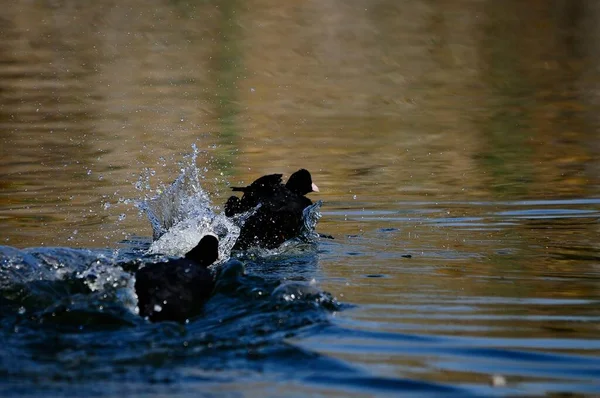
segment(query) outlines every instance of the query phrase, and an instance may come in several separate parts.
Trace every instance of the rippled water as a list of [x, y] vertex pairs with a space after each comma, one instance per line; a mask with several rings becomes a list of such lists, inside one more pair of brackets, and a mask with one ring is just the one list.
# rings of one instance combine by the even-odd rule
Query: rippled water
[[[600, 237], [599, 52], [600, 7], [593, 1], [500, 2], [491, 0], [340, 2], [132, 2], [8, 2], [0, 19], [0, 290], [0, 396], [212, 396], [399, 396], [600, 396]], [[317, 232], [334, 237], [293, 244], [278, 252], [244, 256], [246, 274], [226, 277], [202, 315], [186, 324], [150, 324], [136, 315], [131, 264], [183, 253], [205, 227], [229, 239], [221, 254], [226, 257], [236, 231], [220, 214], [230, 188], [269, 173], [289, 173], [306, 166], [322, 192], [310, 194], [314, 202], [322, 201]]]

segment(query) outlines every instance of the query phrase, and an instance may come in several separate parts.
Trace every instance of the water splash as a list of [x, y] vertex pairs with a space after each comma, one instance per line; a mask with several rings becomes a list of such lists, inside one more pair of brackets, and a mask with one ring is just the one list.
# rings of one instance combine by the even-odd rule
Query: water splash
[[157, 193], [151, 197], [145, 197], [143, 201], [137, 203], [138, 207], [146, 213], [153, 229], [153, 238], [157, 240], [176, 224], [194, 216], [200, 211], [210, 207], [210, 199], [199, 184], [199, 171], [196, 165], [199, 150], [194, 143], [191, 154], [187, 157], [189, 161], [187, 165], [183, 165], [177, 178], [169, 187], [162, 186], [153, 191], [149, 181], [151, 173], [144, 169], [135, 187], [148, 193]]
[[[149, 249], [149, 253], [173, 256], [182, 256], [194, 247], [205, 234], [213, 234], [219, 238], [219, 257], [224, 260], [230, 257], [232, 249], [245, 222], [259, 207], [230, 219], [222, 213], [216, 213], [209, 197], [200, 184], [207, 169], [198, 167], [196, 163], [200, 151], [194, 143], [192, 153], [186, 156], [187, 163], [182, 164], [179, 176], [168, 186], [159, 188], [153, 191], [149, 183], [150, 173], [145, 169], [136, 185], [141, 190], [154, 195], [147, 196], [136, 205], [147, 215], [152, 227], [154, 241]], [[291, 240], [272, 250], [254, 248], [249, 251], [260, 256], [271, 256], [285, 252], [301, 243], [315, 243], [319, 235], [315, 231], [316, 225], [321, 216], [320, 209], [322, 202], [320, 201], [303, 210], [303, 227], [299, 237]]]
[[[200, 239], [207, 234], [216, 235], [219, 239], [219, 257], [223, 259], [229, 258], [231, 250], [239, 234], [239, 228], [223, 214], [215, 213], [210, 198], [200, 185], [201, 173], [196, 164], [199, 151], [196, 145], [192, 145], [193, 152], [187, 157], [188, 163], [182, 166], [180, 174], [172, 184], [165, 188], [156, 190], [157, 195], [145, 199], [137, 204], [138, 208], [145, 212], [152, 226], [154, 241], [150, 248], [149, 253], [160, 253], [173, 256], [181, 256], [196, 246]], [[151, 191], [148, 183], [143, 185], [147, 191]]]
[[[52, 283], [59, 287], [61, 283], [68, 284], [79, 283], [86, 287], [90, 292], [95, 292], [103, 299], [109, 296], [122, 307], [134, 314], [137, 301], [134, 293], [132, 276], [116, 264], [115, 253], [96, 250], [61, 248], [33, 248], [21, 250], [5, 246], [0, 246], [0, 290], [4, 296], [13, 294], [8, 292], [14, 291], [34, 301], [36, 296], [48, 298], [48, 304], [64, 300], [70, 300], [67, 290], [52, 288]], [[97, 305], [97, 300], [89, 300], [89, 306]], [[52, 293], [48, 297], [47, 291]]]
[[319, 236], [316, 230], [316, 226], [319, 220], [322, 216], [320, 212], [320, 209], [323, 203], [320, 199], [314, 204], [305, 208], [303, 211], [303, 228], [301, 232], [301, 237], [311, 242], [315, 242]]

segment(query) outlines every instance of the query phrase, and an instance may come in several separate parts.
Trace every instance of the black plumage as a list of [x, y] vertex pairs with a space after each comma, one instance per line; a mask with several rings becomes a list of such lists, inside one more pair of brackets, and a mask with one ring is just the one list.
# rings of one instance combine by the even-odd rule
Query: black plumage
[[260, 206], [245, 222], [241, 228], [240, 234], [234, 246], [233, 250], [243, 250], [255, 246], [267, 248], [275, 248], [287, 240], [298, 236], [302, 230], [304, 209], [312, 204], [311, 200], [304, 195], [319, 189], [313, 184], [311, 175], [307, 170], [301, 169], [291, 175], [286, 184], [282, 183], [281, 174], [274, 174], [261, 177], [246, 187], [233, 187], [232, 191], [242, 191], [244, 196], [240, 199], [235, 196], [230, 197], [225, 205], [225, 214], [229, 217], [245, 212]]
[[283, 187], [282, 180], [282, 174], [272, 174], [260, 177], [247, 187], [232, 187], [232, 191], [243, 192], [243, 195], [241, 199], [235, 196], [231, 196], [225, 205], [225, 214], [227, 217], [231, 217], [237, 214], [245, 212], [254, 208], [260, 203], [274, 196]]
[[191, 317], [200, 314], [204, 304], [210, 296], [214, 288], [215, 282], [214, 277], [208, 267], [218, 259], [218, 239], [211, 235], [205, 235], [194, 249], [190, 251], [182, 258], [165, 262], [147, 264], [136, 272], [135, 290], [138, 297], [138, 307], [140, 316], [148, 317], [151, 321], [174, 321], [183, 322]]

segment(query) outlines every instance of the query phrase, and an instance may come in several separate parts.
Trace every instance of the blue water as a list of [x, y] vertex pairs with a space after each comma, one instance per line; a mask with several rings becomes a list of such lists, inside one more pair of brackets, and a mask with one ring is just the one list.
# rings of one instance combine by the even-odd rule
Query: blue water
[[[328, 294], [315, 288], [306, 294], [307, 279], [316, 273], [316, 250], [311, 246], [297, 250], [293, 258], [280, 258], [248, 264], [247, 275], [220, 287], [207, 305], [204, 314], [185, 325], [171, 323], [151, 324], [135, 315], [128, 301], [131, 297], [130, 276], [123, 272], [112, 272], [118, 263], [136, 257], [134, 247], [108, 260], [105, 252], [64, 249], [35, 249], [20, 251], [5, 247], [1, 250], [3, 264], [2, 327], [3, 347], [1, 351], [2, 395], [50, 396], [61, 395], [113, 395], [117, 390], [132, 395], [178, 394], [196, 396], [206, 390], [218, 389], [219, 384], [257, 384], [269, 381], [300, 383], [307, 391], [334, 390], [353, 392], [416, 392], [425, 394], [453, 393], [463, 395], [465, 390], [439, 384], [401, 378], [380, 377], [318, 352], [318, 347], [310, 347], [313, 336], [322, 343], [342, 337], [356, 341], [351, 350], [360, 350], [359, 339], [389, 340], [400, 343], [428, 340], [398, 334], [360, 333], [332, 323], [332, 315], [353, 306], [339, 302]], [[99, 263], [105, 264], [103, 271], [111, 276], [90, 275], [90, 269]], [[48, 270], [65, 274], [38, 278]], [[293, 343], [293, 339], [303, 339], [303, 344]]]
[[[0, 396], [281, 396], [365, 396], [375, 395], [446, 396], [542, 395], [554, 393], [600, 394], [599, 290], [599, 250], [578, 238], [573, 231], [598, 220], [600, 200], [501, 202], [404, 202], [389, 210], [363, 204], [353, 208], [320, 211], [321, 202], [307, 213], [306, 236], [275, 251], [257, 251], [241, 255], [244, 271], [223, 276], [201, 315], [181, 324], [167, 322], [153, 324], [137, 315], [132, 273], [139, 264], [181, 254], [206, 231], [220, 234], [224, 243], [218, 270], [229, 256], [238, 228], [215, 210], [196, 179], [193, 163], [170, 188], [137, 204], [148, 213], [155, 236], [131, 238], [112, 249], [28, 248], [0, 247], [0, 342]], [[335, 223], [352, 223], [357, 233], [336, 233]], [[562, 225], [578, 244], [553, 238]], [[324, 228], [334, 239], [314, 235], [314, 227], [321, 216]], [[508, 233], [504, 227], [524, 226], [520, 234]], [[524, 238], [531, 234], [541, 234], [538, 240]], [[441, 247], [423, 243], [445, 241]]]

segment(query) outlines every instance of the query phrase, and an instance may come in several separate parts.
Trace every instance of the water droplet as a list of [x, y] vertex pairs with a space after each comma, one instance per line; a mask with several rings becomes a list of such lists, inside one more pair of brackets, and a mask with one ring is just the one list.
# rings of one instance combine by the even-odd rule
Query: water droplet
[[110, 208], [111, 206], [112, 205], [108, 202], [105, 202], [103, 205], [104, 210], [106, 210]]
[[91, 175], [92, 174], [92, 170], [90, 169], [87, 170], [87, 175]]
[[357, 195], [353, 195], [353, 199], [356, 200], [357, 199]]
[[491, 379], [492, 386], [497, 387], [502, 387], [506, 386], [507, 382], [505, 377], [501, 375], [496, 374], [492, 376], [492, 381]]
[[22, 315], [25, 314], [26, 310], [22, 305], [18, 310], [18, 314]]
[[127, 215], [123, 213], [119, 215], [118, 220], [118, 221], [122, 221], [125, 220], [126, 216]]
[[160, 312], [162, 311], [162, 307], [161, 306], [157, 304], [156, 306], [155, 304], [153, 308], [155, 312]]

